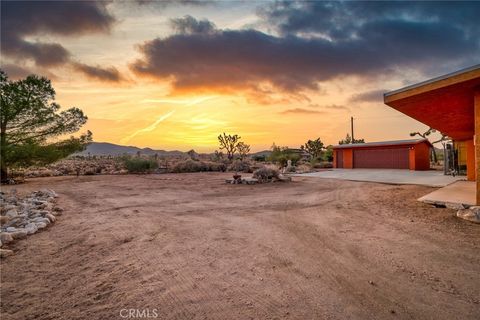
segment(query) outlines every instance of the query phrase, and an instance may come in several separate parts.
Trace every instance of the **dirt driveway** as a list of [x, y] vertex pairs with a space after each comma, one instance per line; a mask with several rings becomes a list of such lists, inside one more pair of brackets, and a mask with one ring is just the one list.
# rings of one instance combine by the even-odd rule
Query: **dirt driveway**
[[226, 174], [207, 173], [167, 175], [67, 177], [37, 179], [16, 188], [22, 192], [48, 187], [60, 193], [59, 204], [65, 210], [54, 226], [12, 246], [16, 254], [2, 261], [1, 319], [125, 319], [143, 316], [161, 319], [480, 319], [480, 226], [453, 218], [453, 210], [432, 208], [414, 200], [433, 189], [416, 186], [396, 186], [370, 183], [296, 177], [293, 182], [261, 185], [227, 185], [223, 183]]

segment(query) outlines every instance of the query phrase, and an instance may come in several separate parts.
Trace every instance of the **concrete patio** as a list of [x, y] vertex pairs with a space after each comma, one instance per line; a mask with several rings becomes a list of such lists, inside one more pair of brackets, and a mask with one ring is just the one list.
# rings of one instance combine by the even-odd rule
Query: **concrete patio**
[[293, 174], [294, 176], [311, 177], [357, 181], [374, 182], [392, 184], [405, 184], [422, 185], [434, 187], [443, 187], [459, 180], [465, 180], [465, 176], [460, 176], [454, 177], [445, 175], [440, 171], [431, 170], [425, 171], [416, 171], [401, 169], [332, 169], [330, 170], [300, 174]]
[[475, 181], [457, 181], [449, 185], [439, 189], [420, 198], [418, 200], [426, 203], [446, 205], [451, 204], [460, 204], [464, 205], [469, 206], [475, 205], [475, 200], [476, 196], [475, 189]]

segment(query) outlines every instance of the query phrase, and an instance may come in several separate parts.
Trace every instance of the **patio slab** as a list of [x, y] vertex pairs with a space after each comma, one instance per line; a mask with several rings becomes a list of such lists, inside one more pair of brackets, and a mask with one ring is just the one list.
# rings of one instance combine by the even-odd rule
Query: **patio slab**
[[465, 180], [465, 177], [461, 176], [454, 177], [445, 175], [440, 171], [431, 170], [425, 171], [416, 171], [397, 169], [332, 169], [330, 170], [300, 174], [292, 174], [295, 176], [312, 177], [358, 181], [373, 182], [393, 184], [405, 184], [422, 185], [434, 187], [443, 187], [459, 180]]
[[475, 205], [475, 182], [471, 181], [458, 181], [426, 195], [418, 199], [418, 200], [426, 203], [447, 205], [452, 204], [459, 204], [467, 206], [471, 206]]

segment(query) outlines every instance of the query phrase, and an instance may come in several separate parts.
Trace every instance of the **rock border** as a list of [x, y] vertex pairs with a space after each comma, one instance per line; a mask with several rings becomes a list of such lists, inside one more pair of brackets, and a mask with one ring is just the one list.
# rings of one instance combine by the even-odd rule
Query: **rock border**
[[10, 244], [17, 240], [24, 239], [28, 236], [34, 234], [40, 230], [44, 229], [55, 222], [58, 216], [62, 214], [62, 210], [56, 206], [56, 199], [58, 196], [55, 191], [48, 189], [44, 189], [32, 192], [23, 197], [18, 196], [15, 188], [8, 195], [0, 191], [0, 257], [5, 257], [13, 254], [13, 250], [3, 249], [3, 246]]

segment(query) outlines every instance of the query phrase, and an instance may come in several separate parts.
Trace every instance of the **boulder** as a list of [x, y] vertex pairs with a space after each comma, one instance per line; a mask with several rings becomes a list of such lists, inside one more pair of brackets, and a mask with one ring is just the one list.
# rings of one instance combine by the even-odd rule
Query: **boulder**
[[14, 241], [12, 240], [14, 240], [11, 234], [6, 232], [0, 232], [0, 240], [2, 243], [3, 244], [7, 244]]
[[10, 232], [15, 232], [17, 229], [14, 227], [7, 227], [6, 230], [7, 232], [12, 233]]
[[22, 239], [26, 238], [28, 234], [26, 230], [21, 230], [19, 229], [14, 232], [10, 233], [14, 240], [15, 239]]
[[18, 215], [18, 211], [15, 209], [11, 209], [7, 211], [5, 215], [6, 216], [12, 218], [16, 217]]
[[0, 216], [0, 225], [3, 225], [7, 223], [10, 219], [9, 217], [5, 216]]
[[480, 223], [480, 207], [478, 206], [474, 206], [467, 209], [458, 210], [456, 216], [462, 219], [464, 219], [468, 221], [476, 223]]
[[52, 223], [56, 221], [56, 219], [54, 215], [50, 213], [49, 213], [44, 216], [48, 219], [50, 219], [48, 220]]
[[25, 230], [27, 233], [28, 234], [33, 234], [37, 232], [38, 230], [38, 229], [37, 225], [33, 223], [30, 223], [25, 226]]
[[5, 257], [13, 255], [15, 253], [11, 250], [5, 249], [0, 249], [0, 258], [5, 258]]
[[35, 223], [38, 229], [43, 229], [47, 227], [47, 224], [44, 222], [37, 222]]

